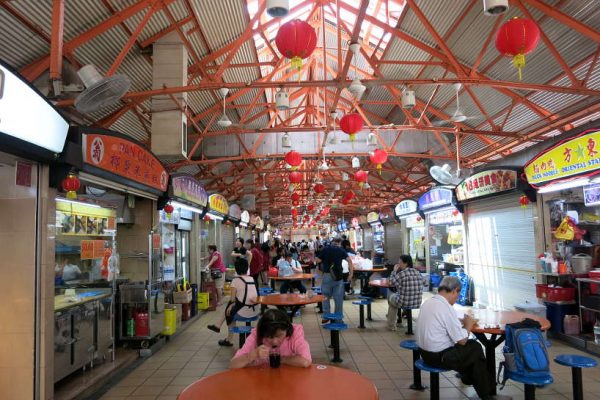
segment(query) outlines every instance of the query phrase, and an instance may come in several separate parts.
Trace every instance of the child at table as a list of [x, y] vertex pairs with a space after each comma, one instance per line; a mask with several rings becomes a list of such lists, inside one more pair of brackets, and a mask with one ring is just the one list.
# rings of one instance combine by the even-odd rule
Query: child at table
[[269, 353], [272, 348], [278, 348], [282, 364], [300, 367], [310, 367], [312, 360], [309, 345], [305, 338], [302, 325], [298, 324], [292, 324], [284, 311], [277, 309], [268, 309], [259, 320], [256, 328], [252, 329], [250, 336], [246, 340], [244, 346], [238, 350], [230, 362], [230, 368], [243, 368], [249, 366], [269, 365]]
[[[302, 274], [303, 272], [301, 265], [298, 261], [293, 259], [290, 253], [284, 253], [284, 257], [278, 261], [277, 265], [278, 271], [278, 276], [283, 277], [290, 276], [296, 274]], [[280, 293], [284, 294], [289, 292], [293, 293], [294, 289], [298, 289], [301, 294], [306, 293], [306, 289], [300, 280], [288, 280], [283, 282], [280, 289]]]

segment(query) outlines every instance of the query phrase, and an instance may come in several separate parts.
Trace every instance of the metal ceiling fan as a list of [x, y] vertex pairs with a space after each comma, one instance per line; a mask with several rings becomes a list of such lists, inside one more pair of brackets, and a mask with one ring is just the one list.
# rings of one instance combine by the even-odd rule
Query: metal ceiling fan
[[226, 98], [229, 92], [229, 88], [224, 87], [219, 89], [219, 91], [223, 100], [223, 108], [222, 115], [218, 121], [217, 120], [217, 125], [222, 128], [241, 128], [243, 129], [247, 127], [242, 124], [234, 124], [228, 116], [226, 112]]
[[470, 120], [480, 119], [483, 117], [477, 116], [466, 116], [461, 109], [460, 104], [459, 93], [462, 88], [462, 83], [454, 83], [453, 86], [455, 90], [456, 102], [456, 108], [454, 112], [450, 118], [445, 120], [440, 120], [432, 122], [434, 126], [441, 126], [447, 124], [461, 123]]

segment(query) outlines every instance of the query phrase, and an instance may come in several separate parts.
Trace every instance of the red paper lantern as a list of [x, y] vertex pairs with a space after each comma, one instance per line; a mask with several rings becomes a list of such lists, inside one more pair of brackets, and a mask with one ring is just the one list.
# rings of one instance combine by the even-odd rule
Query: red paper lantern
[[496, 47], [499, 52], [505, 56], [513, 56], [513, 64], [518, 70], [519, 81], [522, 77], [521, 69], [525, 66], [525, 55], [533, 51], [536, 47], [540, 38], [540, 31], [538, 26], [534, 21], [524, 18], [516, 17], [502, 24], [496, 35]]
[[416, 219], [417, 222], [419, 222], [423, 219], [422, 218], [421, 216], [417, 216]]
[[308, 221], [310, 219], [309, 215], [304, 215], [304, 218], [302, 218], [306, 221]]
[[291, 211], [291, 215], [294, 217], [296, 217], [298, 215], [298, 211], [296, 209], [292, 209]]
[[320, 194], [324, 193], [325, 189], [325, 186], [321, 183], [317, 183], [314, 187], [314, 191], [318, 194]]
[[77, 176], [73, 174], [69, 174], [62, 182], [62, 187], [65, 192], [66, 190], [66, 197], [69, 199], [76, 199], [77, 195], [76, 191], [80, 188], [81, 184]]
[[309, 204], [307, 207], [308, 211], [310, 212], [314, 211], [314, 206], [313, 204]]
[[521, 208], [525, 208], [529, 205], [530, 201], [526, 195], [522, 195], [519, 200], [519, 203]]
[[343, 205], [347, 205], [349, 203], [350, 199], [349, 199], [345, 197], [344, 197], [341, 202]]
[[363, 188], [364, 183], [366, 183], [368, 179], [368, 174], [366, 171], [360, 170], [354, 174], [354, 176], [355, 180], [359, 183], [359, 187]]
[[174, 210], [174, 207], [170, 204], [166, 204], [163, 209], [167, 216], [167, 218], [171, 218], [171, 216]]
[[205, 215], [203, 219], [205, 222], [210, 222], [212, 220], [209, 215]]
[[294, 184], [299, 184], [302, 180], [302, 175], [300, 172], [294, 171], [289, 174], [289, 181]]
[[301, 164], [302, 160], [302, 158], [301, 154], [295, 151], [288, 151], [290, 152], [286, 153], [284, 158], [285, 162], [291, 166], [293, 171], [294, 170], [298, 168], [297, 167]]
[[459, 211], [457, 210], [453, 210], [452, 213], [453, 216], [457, 216], [459, 215]]
[[355, 134], [360, 131], [363, 127], [363, 123], [364, 123], [362, 118], [359, 114], [355, 113], [350, 113], [352, 114], [347, 114], [342, 117], [340, 121], [340, 127], [342, 131], [350, 136], [350, 140], [353, 141], [355, 140]]
[[384, 150], [380, 149], [377, 149], [369, 155], [370, 159], [372, 163], [376, 164], [376, 167], [379, 173], [380, 175], [381, 173], [382, 165], [386, 162], [388, 157], [388, 153]]
[[294, 192], [291, 196], [292, 201], [299, 201], [300, 199], [300, 195], [296, 192]]
[[277, 47], [280, 53], [285, 57], [291, 60], [291, 67], [299, 69], [302, 67], [302, 60], [310, 56], [313, 52], [316, 46], [317, 40], [316, 32], [312, 26], [306, 22], [296, 19], [283, 24], [278, 30], [275, 41]]
[[298, 206], [299, 205], [299, 201], [292, 201], [292, 205], [294, 206]]

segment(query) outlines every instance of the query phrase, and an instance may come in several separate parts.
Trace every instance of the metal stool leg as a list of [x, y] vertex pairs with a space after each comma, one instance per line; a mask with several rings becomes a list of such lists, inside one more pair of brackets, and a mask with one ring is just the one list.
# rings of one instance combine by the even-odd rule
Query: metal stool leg
[[581, 368], [576, 367], [572, 367], [572, 379], [573, 395], [573, 399], [576, 400], [583, 400], [582, 376], [582, 372]]
[[245, 340], [245, 334], [243, 333], [239, 333], [239, 348], [242, 348], [244, 346]]
[[430, 373], [430, 389], [431, 393], [430, 398], [432, 400], [439, 400], [439, 374], [437, 373]]
[[358, 327], [362, 329], [366, 328], [365, 327], [364, 322], [364, 305], [360, 304], [359, 307], [359, 313], [360, 323]]
[[535, 400], [535, 386], [533, 385], [527, 385], [526, 383], [525, 388], [525, 400]]
[[343, 361], [340, 357], [339, 338], [339, 331], [335, 330], [331, 330], [331, 340], [333, 347], [334, 353], [334, 357], [331, 362], [339, 363]]
[[407, 319], [408, 325], [406, 334], [409, 335], [413, 335], [412, 316], [412, 310], [408, 309], [407, 312]]
[[322, 302], [318, 302], [317, 305], [318, 311], [316, 311], [320, 314], [322, 314], [323, 313]]
[[416, 360], [417, 362], [420, 358], [420, 351], [418, 350], [414, 350], [413, 352], [412, 350], [413, 362], [413, 383], [410, 387], [410, 389], [420, 391], [422, 391], [426, 389], [422, 384], [421, 379], [421, 370], [415, 366]]
[[397, 321], [396, 321], [398, 325], [402, 324], [402, 309], [400, 308], [398, 308], [397, 313]]
[[371, 303], [370, 303], [368, 304], [367, 305], [367, 319], [368, 321], [372, 321], [371, 310]]

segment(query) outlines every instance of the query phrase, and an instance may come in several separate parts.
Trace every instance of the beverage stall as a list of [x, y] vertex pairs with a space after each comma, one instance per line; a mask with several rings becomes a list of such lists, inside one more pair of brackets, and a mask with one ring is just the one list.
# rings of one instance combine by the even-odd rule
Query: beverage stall
[[424, 272], [426, 259], [425, 250], [425, 220], [418, 212], [418, 205], [417, 201], [406, 199], [397, 204], [394, 210], [395, 216], [398, 221], [401, 225], [402, 233], [402, 238], [401, 242], [403, 243], [402, 250], [404, 254], [409, 254], [412, 258], [416, 268]]

